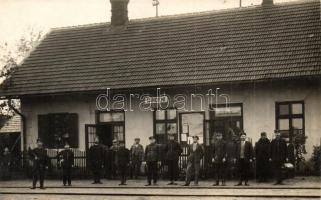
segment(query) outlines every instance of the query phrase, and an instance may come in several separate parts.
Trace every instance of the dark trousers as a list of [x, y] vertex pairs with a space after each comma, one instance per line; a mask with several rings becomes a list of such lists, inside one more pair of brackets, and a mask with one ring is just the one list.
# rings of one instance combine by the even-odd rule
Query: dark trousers
[[167, 162], [168, 168], [168, 172], [169, 180], [172, 182], [176, 180], [177, 180], [178, 175], [179, 173], [178, 160], [168, 160]]
[[122, 184], [126, 183], [127, 168], [127, 164], [122, 164], [118, 165], [118, 172], [121, 183]]
[[194, 183], [197, 184], [198, 184], [200, 169], [200, 161], [189, 161], [187, 166], [186, 173], [186, 184], [190, 184], [191, 180], [194, 174]]
[[96, 183], [100, 182], [101, 174], [101, 168], [99, 167], [95, 167], [92, 169], [94, 182]]
[[41, 168], [35, 168], [37, 169], [33, 169], [33, 187], [37, 187], [36, 186], [38, 179], [40, 183], [40, 187], [43, 187], [44, 185], [44, 179], [45, 173], [45, 169]]
[[132, 164], [132, 173], [134, 178], [137, 178], [140, 174], [141, 163], [143, 163], [139, 160], [133, 159]]
[[284, 179], [282, 169], [283, 162], [273, 162], [274, 175], [277, 182], [277, 183], [281, 183], [283, 180]]
[[226, 170], [227, 166], [226, 163], [219, 162], [221, 163], [214, 163], [215, 173], [216, 183], [218, 184], [220, 179], [221, 181], [222, 179], [222, 183], [224, 183], [226, 178]]
[[239, 175], [239, 182], [242, 183], [242, 181], [246, 181], [244, 182], [247, 183], [249, 178], [250, 164], [248, 160], [244, 159], [239, 159], [238, 163]]
[[71, 175], [72, 169], [71, 167], [69, 168], [63, 168], [63, 184], [66, 185], [68, 181], [68, 185], [71, 185]]
[[270, 173], [269, 168], [270, 165], [268, 159], [257, 159], [256, 162], [256, 176], [257, 180], [261, 182], [263, 181], [267, 181], [268, 177]]
[[157, 183], [157, 161], [150, 161], [146, 163], [147, 165], [147, 174], [148, 184], [151, 184], [152, 179], [153, 181], [153, 183]]

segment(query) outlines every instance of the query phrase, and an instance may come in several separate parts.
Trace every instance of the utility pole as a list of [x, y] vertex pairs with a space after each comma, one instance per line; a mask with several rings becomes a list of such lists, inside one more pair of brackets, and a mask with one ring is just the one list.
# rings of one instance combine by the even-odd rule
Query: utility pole
[[151, 0], [153, 1], [152, 5], [156, 7], [156, 17], [158, 17], [158, 10], [159, 0]]
[[242, 0], [239, 0], [239, 6], [241, 9], [242, 5]]

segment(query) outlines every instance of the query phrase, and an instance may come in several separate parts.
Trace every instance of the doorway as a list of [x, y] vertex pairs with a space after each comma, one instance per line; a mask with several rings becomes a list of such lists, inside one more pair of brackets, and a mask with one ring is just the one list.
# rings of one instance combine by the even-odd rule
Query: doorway
[[109, 147], [112, 145], [113, 135], [112, 125], [110, 124], [101, 124], [97, 125], [85, 125], [85, 127], [86, 133], [85, 131], [86, 137], [86, 150], [88, 150], [94, 143], [96, 138], [98, 138], [100, 143], [105, 146]]

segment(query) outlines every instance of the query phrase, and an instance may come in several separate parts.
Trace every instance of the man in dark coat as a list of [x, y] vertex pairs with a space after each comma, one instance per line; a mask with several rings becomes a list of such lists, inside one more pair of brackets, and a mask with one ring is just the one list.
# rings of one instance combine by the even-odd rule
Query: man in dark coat
[[270, 146], [270, 141], [267, 137], [266, 131], [261, 133], [261, 138], [256, 142], [255, 146], [255, 150], [256, 168], [256, 177], [259, 183], [260, 182], [266, 182], [269, 175], [269, 170]]
[[89, 163], [92, 171], [93, 173], [94, 182], [91, 184], [102, 184], [101, 180], [100, 182], [101, 175], [101, 171], [103, 167], [104, 157], [104, 151], [103, 147], [99, 144], [98, 138], [96, 138], [94, 145], [90, 147], [89, 151], [88, 152]]
[[235, 186], [241, 186], [243, 181], [244, 181], [245, 185], [248, 186], [249, 186], [248, 182], [251, 165], [253, 157], [253, 148], [251, 143], [247, 141], [246, 140], [246, 133], [244, 132], [242, 132], [240, 138], [240, 140], [237, 146], [237, 151], [236, 153], [238, 166], [239, 176], [239, 183]]
[[193, 143], [189, 145], [188, 150], [188, 154], [187, 163], [188, 161], [186, 172], [186, 177], [185, 184], [182, 186], [189, 186], [192, 178], [194, 174], [194, 185], [197, 186], [198, 184], [199, 175], [200, 169], [200, 163], [204, 155], [204, 151], [202, 146], [198, 143], [199, 137], [197, 136], [193, 136]]
[[227, 158], [227, 173], [225, 174], [231, 178], [232, 178], [236, 177], [237, 172], [236, 171], [237, 167], [236, 166], [236, 156], [238, 140], [239, 140], [238, 136], [234, 135], [233, 134], [232, 139], [231, 139], [226, 142]]
[[132, 173], [135, 179], [137, 179], [140, 173], [141, 164], [142, 164], [144, 157], [144, 149], [142, 145], [140, 143], [140, 138], [135, 138], [135, 142], [131, 147], [130, 151], [131, 163]]
[[178, 179], [177, 178], [179, 173], [179, 167], [178, 165], [179, 157], [183, 151], [181, 147], [177, 141], [175, 141], [175, 139], [174, 135], [169, 135], [169, 141], [165, 146], [165, 156], [166, 162], [168, 166], [168, 171], [170, 182], [168, 185], [176, 185], [174, 181]]
[[150, 144], [146, 146], [145, 153], [145, 159], [147, 167], [147, 179], [148, 183], [144, 186], [149, 186], [151, 185], [151, 181], [153, 180], [153, 184], [156, 185], [157, 185], [157, 178], [158, 164], [160, 151], [159, 147], [156, 143], [156, 142], [155, 138], [151, 136], [152, 137], [149, 137]]
[[29, 155], [33, 163], [32, 173], [33, 177], [33, 181], [31, 189], [35, 189], [36, 188], [36, 184], [39, 179], [40, 183], [40, 189], [45, 189], [44, 186], [44, 184], [45, 170], [48, 169], [49, 159], [47, 155], [47, 151], [43, 148], [43, 144], [39, 138], [37, 141], [37, 147], [31, 150], [30, 148], [29, 151]]
[[119, 142], [116, 138], [115, 140], [114, 138], [113, 143], [109, 150], [110, 150], [111, 164], [111, 177], [112, 179], [116, 179], [117, 177], [117, 167], [116, 158], [116, 154], [119, 148]]
[[11, 175], [10, 172], [10, 168], [12, 160], [11, 152], [10, 152], [8, 147], [5, 147], [4, 150], [3, 154], [0, 157], [0, 171], [1, 179], [5, 180], [10, 179]]
[[62, 169], [63, 179], [63, 184], [65, 187], [68, 181], [68, 186], [71, 186], [71, 178], [72, 168], [74, 164], [74, 154], [70, 149], [70, 148], [69, 144], [66, 144], [64, 148], [65, 149], [58, 153], [57, 157], [58, 161], [60, 164]]
[[116, 153], [116, 162], [120, 179], [121, 183], [118, 185], [126, 185], [126, 178], [128, 165], [130, 161], [130, 152], [126, 147], [125, 149], [125, 144], [122, 140], [119, 144], [119, 147], [117, 152]]
[[285, 141], [281, 136], [280, 132], [277, 129], [275, 132], [275, 139], [272, 140], [271, 145], [271, 159], [273, 166], [273, 167], [275, 174], [276, 181], [275, 185], [283, 184], [282, 183], [282, 182], [284, 178], [282, 172], [282, 167], [286, 161], [287, 157], [287, 146]]
[[212, 155], [212, 162], [214, 166], [215, 170], [216, 182], [213, 186], [218, 186], [220, 179], [222, 182], [222, 186], [225, 186], [226, 172], [226, 167], [227, 167], [226, 163], [227, 159], [226, 142], [223, 140], [222, 133], [216, 133], [216, 139], [214, 142], [212, 150], [213, 150]]

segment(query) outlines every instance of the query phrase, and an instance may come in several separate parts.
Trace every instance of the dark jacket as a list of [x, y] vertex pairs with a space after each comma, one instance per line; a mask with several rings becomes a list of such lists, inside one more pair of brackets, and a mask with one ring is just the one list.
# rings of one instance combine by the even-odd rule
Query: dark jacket
[[90, 164], [92, 168], [101, 168], [104, 162], [104, 150], [102, 146], [100, 145], [94, 144], [96, 145], [91, 146], [88, 152], [88, 157]]
[[223, 158], [227, 159], [226, 142], [223, 140], [218, 140], [214, 142], [212, 149], [212, 158], [213, 158], [215, 163], [219, 163], [223, 162]]
[[179, 143], [175, 141], [169, 141], [165, 146], [165, 159], [168, 160], [179, 160], [179, 157], [183, 151]]
[[237, 141], [231, 140], [227, 142], [226, 143], [226, 147], [227, 161], [229, 162], [233, 162], [236, 157], [237, 147]]
[[128, 165], [130, 161], [130, 152], [127, 148], [123, 147], [120, 147], [116, 153], [116, 163], [119, 167], [120, 166]]
[[[250, 161], [248, 160], [253, 159], [253, 148], [251, 143], [247, 141], [245, 141], [244, 152], [244, 160], [246, 161]], [[240, 159], [241, 147], [241, 142], [240, 140], [237, 144], [237, 148], [236, 157], [238, 159]]]
[[49, 159], [47, 155], [47, 151], [43, 148], [38, 148], [38, 147], [31, 150], [30, 148], [29, 153], [28, 151], [30, 157], [33, 162], [33, 169], [45, 169], [45, 167], [48, 167], [49, 163]]
[[273, 162], [281, 163], [285, 163], [287, 155], [287, 147], [286, 143], [284, 139], [280, 138], [281, 139], [273, 139], [271, 143], [271, 158]]
[[131, 147], [130, 152], [130, 156], [132, 161], [143, 161], [144, 157], [144, 149], [142, 145], [141, 144], [135, 145], [137, 144], [133, 144]]
[[256, 142], [255, 147], [255, 155], [257, 162], [267, 162], [269, 160], [270, 156], [270, 143], [269, 139], [265, 138], [261, 138]]
[[188, 147], [188, 162], [200, 162], [204, 155], [204, 151], [202, 146], [199, 144], [198, 143], [195, 152], [193, 149], [193, 144], [190, 144]]
[[159, 161], [160, 157], [160, 147], [155, 143], [151, 144], [150, 144], [146, 146], [145, 153], [145, 160], [146, 162], [150, 162]]
[[58, 153], [57, 158], [59, 163], [61, 160], [61, 166], [63, 169], [67, 169], [71, 168], [74, 164], [74, 154], [71, 150], [67, 150], [65, 149]]

